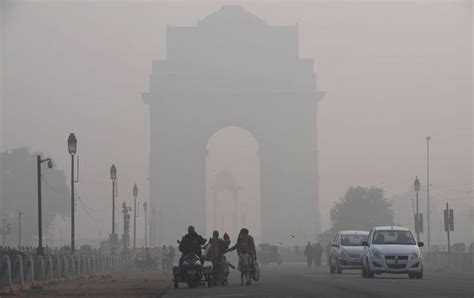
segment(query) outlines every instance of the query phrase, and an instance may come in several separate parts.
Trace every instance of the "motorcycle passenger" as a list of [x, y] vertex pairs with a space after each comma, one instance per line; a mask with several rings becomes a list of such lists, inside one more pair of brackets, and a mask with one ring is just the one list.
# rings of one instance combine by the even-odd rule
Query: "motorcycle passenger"
[[183, 258], [188, 254], [192, 253], [197, 254], [203, 264], [203, 259], [201, 247], [206, 243], [206, 240], [200, 235], [195, 232], [195, 228], [192, 226], [188, 226], [188, 234], [182, 237], [179, 246], [179, 250], [182, 254], [182, 255], [179, 261], [179, 265], [182, 266]]
[[214, 230], [213, 236], [210, 240], [211, 249], [212, 255], [212, 264], [214, 272], [215, 280], [216, 284], [223, 284], [226, 278], [225, 273], [225, 259], [224, 254], [227, 248], [225, 241], [219, 237], [219, 232]]

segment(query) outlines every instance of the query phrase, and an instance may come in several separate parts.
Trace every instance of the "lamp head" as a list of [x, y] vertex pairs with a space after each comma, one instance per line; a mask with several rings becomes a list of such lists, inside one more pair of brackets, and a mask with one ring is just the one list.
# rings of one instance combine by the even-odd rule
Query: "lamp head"
[[113, 164], [110, 169], [110, 176], [111, 180], [115, 181], [117, 178], [117, 170], [115, 165]]
[[71, 133], [68, 138], [68, 150], [71, 155], [72, 155], [76, 154], [77, 150], [77, 140], [74, 133]]
[[138, 188], [136, 184], [134, 184], [133, 191], [133, 197], [135, 197], [135, 199], [138, 195]]
[[419, 192], [420, 190], [420, 182], [417, 176], [414, 182], [414, 186], [415, 192]]

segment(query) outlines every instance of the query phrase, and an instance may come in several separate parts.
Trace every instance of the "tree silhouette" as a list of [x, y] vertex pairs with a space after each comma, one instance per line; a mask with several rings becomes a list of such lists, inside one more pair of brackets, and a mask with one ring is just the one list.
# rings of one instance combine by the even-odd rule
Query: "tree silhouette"
[[394, 217], [394, 213], [391, 202], [384, 197], [384, 189], [375, 187], [367, 188], [359, 186], [349, 188], [343, 198], [333, 204], [330, 214], [333, 230], [368, 230], [374, 226], [387, 225], [393, 225]]
[[[18, 242], [18, 212], [23, 212], [22, 223], [22, 245], [36, 245], [36, 242], [32, 240], [38, 236], [37, 226], [37, 188], [36, 155], [29, 152], [27, 148], [19, 148], [6, 152], [0, 153], [0, 157], [2, 160], [2, 168], [0, 174], [0, 179], [2, 179], [2, 189], [0, 189], [0, 198], [2, 201], [1, 217], [9, 222], [12, 227], [12, 232], [7, 238], [7, 245], [16, 245]], [[56, 215], [69, 215], [70, 201], [70, 191], [67, 185], [66, 177], [63, 171], [57, 169], [53, 162], [53, 168], [49, 169], [45, 166], [43, 169], [42, 189], [43, 223], [43, 233], [45, 233]], [[49, 245], [46, 241], [45, 245]]]

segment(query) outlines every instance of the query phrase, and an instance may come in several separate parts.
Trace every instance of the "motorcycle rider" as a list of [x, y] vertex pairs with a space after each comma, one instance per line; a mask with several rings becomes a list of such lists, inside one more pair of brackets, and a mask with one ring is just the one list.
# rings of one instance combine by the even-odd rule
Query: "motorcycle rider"
[[206, 243], [206, 239], [205, 239], [200, 235], [195, 232], [194, 226], [188, 226], [188, 234], [182, 237], [179, 246], [179, 250], [182, 254], [182, 255], [179, 261], [179, 265], [182, 266], [183, 259], [187, 254], [191, 253], [195, 253], [200, 259], [203, 264], [203, 259], [201, 247]]

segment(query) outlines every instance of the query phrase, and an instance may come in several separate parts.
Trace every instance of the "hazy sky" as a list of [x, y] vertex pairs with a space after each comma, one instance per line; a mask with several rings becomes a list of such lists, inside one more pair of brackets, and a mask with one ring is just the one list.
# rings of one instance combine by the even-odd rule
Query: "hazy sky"
[[[166, 25], [193, 25], [221, 7], [223, 3], [240, 3], [247, 10], [268, 21], [270, 25], [298, 25], [300, 57], [313, 59], [318, 88], [326, 92], [325, 98], [319, 104], [318, 118], [321, 203], [323, 223], [328, 223], [328, 211], [333, 201], [341, 196], [350, 185], [383, 186], [389, 196], [409, 190], [416, 174], [425, 182], [426, 152], [425, 135], [431, 135], [431, 181], [435, 198], [440, 204], [449, 199], [460, 207], [472, 206], [472, 1], [443, 2], [411, 1], [375, 3], [354, 1], [340, 2], [188, 2], [172, 3], [129, 1], [76, 1], [54, 2], [4, 1], [2, 21], [2, 85], [3, 113], [0, 117], [4, 130], [2, 142], [6, 149], [27, 145], [33, 151], [43, 151], [50, 155], [60, 167], [69, 170], [69, 158], [66, 145], [67, 134], [74, 131], [78, 138], [81, 163], [81, 179], [78, 189], [83, 201], [96, 211], [91, 213], [101, 225], [102, 235], [109, 233], [110, 197], [109, 167], [116, 162], [119, 178], [119, 200], [130, 200], [132, 184], [136, 181], [144, 198], [148, 192], [149, 112], [140, 95], [148, 90], [152, 59], [166, 59]], [[86, 217], [78, 215], [81, 221], [78, 228], [79, 237], [91, 236], [91, 230], [96, 224]]]

